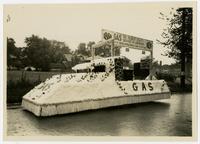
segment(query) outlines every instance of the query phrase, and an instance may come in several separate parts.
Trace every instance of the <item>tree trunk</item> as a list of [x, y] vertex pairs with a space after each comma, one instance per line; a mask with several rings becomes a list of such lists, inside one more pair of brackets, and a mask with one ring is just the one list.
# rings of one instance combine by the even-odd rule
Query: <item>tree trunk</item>
[[181, 56], [181, 77], [180, 81], [181, 85], [181, 87], [184, 91], [185, 85], [185, 51], [186, 47], [184, 46], [186, 46], [185, 41], [186, 43], [185, 34], [185, 21], [186, 13], [185, 9], [183, 9], [182, 18], [182, 41]]

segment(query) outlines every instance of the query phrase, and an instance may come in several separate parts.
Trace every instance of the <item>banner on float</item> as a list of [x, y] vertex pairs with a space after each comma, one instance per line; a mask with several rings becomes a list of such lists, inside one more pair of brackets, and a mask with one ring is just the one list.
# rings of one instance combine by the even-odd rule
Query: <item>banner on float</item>
[[135, 49], [137, 49], [147, 51], [152, 51], [153, 49], [153, 41], [137, 37], [132, 36], [130, 35], [124, 34], [117, 32], [112, 31], [104, 29], [102, 29], [102, 41], [108, 41], [113, 39], [114, 40], [114, 44], [115, 46], [128, 47]]

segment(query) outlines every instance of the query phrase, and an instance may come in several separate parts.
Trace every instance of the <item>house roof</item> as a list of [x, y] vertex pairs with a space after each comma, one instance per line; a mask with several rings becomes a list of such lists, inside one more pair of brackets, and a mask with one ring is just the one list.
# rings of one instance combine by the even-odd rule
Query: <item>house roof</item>
[[68, 61], [72, 61], [72, 54], [64, 54], [65, 59]]

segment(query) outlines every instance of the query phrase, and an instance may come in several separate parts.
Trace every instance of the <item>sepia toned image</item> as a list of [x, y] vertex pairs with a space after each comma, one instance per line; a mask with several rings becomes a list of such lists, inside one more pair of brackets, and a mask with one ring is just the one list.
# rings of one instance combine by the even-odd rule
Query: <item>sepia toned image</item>
[[45, 138], [52, 139], [62, 135], [63, 140], [73, 136], [74, 141], [76, 137], [89, 138], [93, 137], [104, 138], [128, 137], [132, 140], [137, 137], [152, 137], [156, 140], [160, 138], [176, 138], [192, 140], [196, 137], [196, 120], [197, 116], [196, 97], [196, 85], [194, 81], [196, 74], [196, 2], [174, 2], [112, 3], [89, 3], [41, 4], [4, 4], [4, 83], [4, 135], [6, 139], [17, 138], [34, 140], [36, 135], [38, 140]]

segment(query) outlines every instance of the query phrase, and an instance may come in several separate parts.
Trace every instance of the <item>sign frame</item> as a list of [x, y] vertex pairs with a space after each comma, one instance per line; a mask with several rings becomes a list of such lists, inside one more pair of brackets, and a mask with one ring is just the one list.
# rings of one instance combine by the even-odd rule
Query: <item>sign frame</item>
[[114, 41], [114, 45], [117, 46], [124, 47], [128, 47], [134, 49], [142, 50], [144, 51], [148, 51], [152, 52], [153, 50], [153, 41], [129, 35], [105, 29], [102, 29], [102, 40], [103, 42], [112, 40]]

